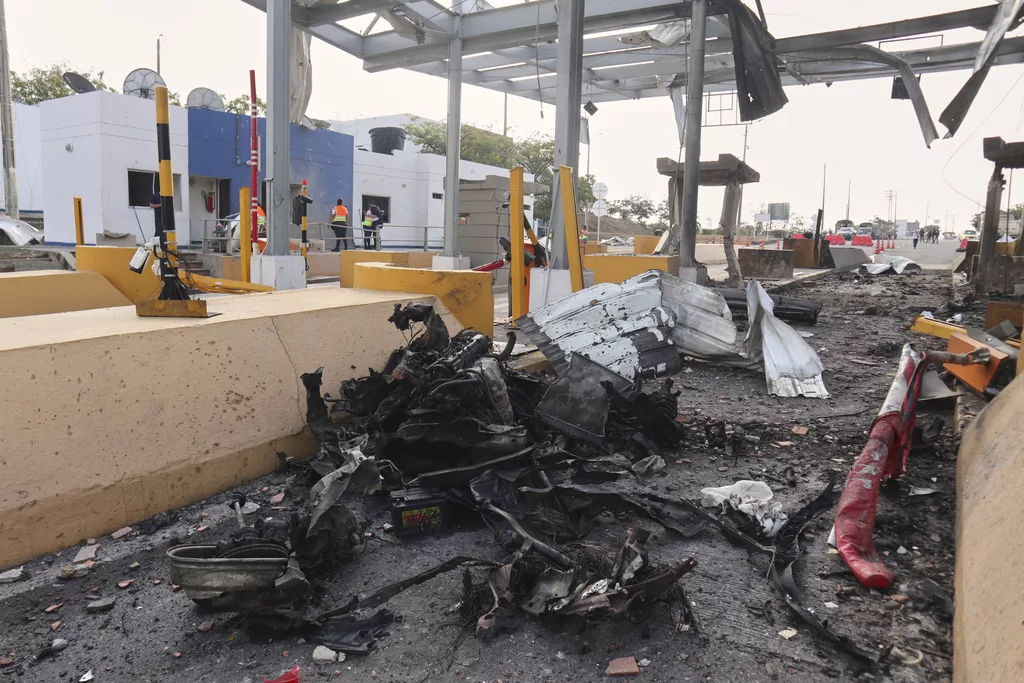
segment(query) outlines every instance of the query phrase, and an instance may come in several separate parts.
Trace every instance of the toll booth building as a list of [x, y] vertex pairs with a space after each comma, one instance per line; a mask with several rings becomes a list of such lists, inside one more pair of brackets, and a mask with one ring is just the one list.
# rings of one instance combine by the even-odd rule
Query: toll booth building
[[[153, 237], [154, 221], [150, 201], [157, 188], [158, 163], [154, 101], [99, 91], [44, 102], [39, 105], [46, 243], [74, 244], [73, 197], [82, 197], [85, 243], [140, 243]], [[216, 225], [238, 215], [239, 190], [250, 185], [250, 117], [203, 109], [169, 108], [175, 216], [179, 244], [208, 249]], [[331, 207], [339, 197], [352, 206], [353, 140], [350, 135], [322, 129], [309, 130], [293, 123], [290, 130], [291, 192], [298, 195], [303, 178], [309, 182], [308, 220], [312, 224], [327, 223]], [[257, 119], [261, 159], [266, 147], [265, 118]], [[264, 169], [258, 169], [258, 188], [262, 199]], [[299, 228], [294, 225], [292, 237], [299, 238]]]

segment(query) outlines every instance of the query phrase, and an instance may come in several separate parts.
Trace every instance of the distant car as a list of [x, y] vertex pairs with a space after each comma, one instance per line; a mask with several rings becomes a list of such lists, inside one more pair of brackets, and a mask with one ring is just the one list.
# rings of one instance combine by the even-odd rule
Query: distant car
[[979, 235], [977, 230], [973, 229], [965, 229], [961, 234], [961, 239], [974, 240], [978, 240]]
[[850, 226], [840, 228], [837, 232], [837, 234], [842, 236], [848, 241], [852, 240], [852, 238], [857, 234], [854, 228]]
[[873, 237], [874, 231], [874, 227], [870, 224], [862, 224], [858, 227], [857, 234], [858, 235]]

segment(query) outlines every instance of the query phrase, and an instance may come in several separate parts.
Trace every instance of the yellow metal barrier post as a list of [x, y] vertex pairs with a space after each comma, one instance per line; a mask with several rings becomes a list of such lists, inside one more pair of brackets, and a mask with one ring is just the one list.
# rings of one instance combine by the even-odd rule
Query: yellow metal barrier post
[[156, 127], [158, 148], [161, 219], [157, 235], [159, 242], [153, 249], [159, 261], [162, 290], [157, 300], [140, 301], [136, 303], [137, 315], [145, 317], [208, 317], [205, 300], [189, 300], [187, 290], [179, 278], [175, 262], [179, 260], [177, 252], [174, 209], [169, 122], [169, 108], [168, 91], [165, 86], [159, 86], [155, 89], [156, 103]]
[[575, 188], [572, 169], [562, 165], [559, 170], [561, 198], [565, 228], [571, 286], [573, 292], [581, 291], [584, 287], [582, 259], [579, 246], [578, 218]]
[[301, 254], [304, 259], [305, 265], [305, 269], [309, 271], [308, 257], [307, 216], [307, 207], [312, 201], [308, 196], [308, 181], [304, 178], [301, 183], [301, 195], [299, 199], [301, 214]]
[[513, 321], [529, 312], [529, 302], [525, 300], [526, 287], [524, 235], [524, 168], [516, 167], [510, 171], [510, 204], [511, 280], [510, 291]]
[[84, 223], [82, 207], [82, 197], [73, 197], [74, 207], [74, 214], [76, 238], [76, 246], [82, 246], [85, 244], [84, 237]]
[[250, 211], [243, 210], [250, 205], [250, 190], [247, 186], [239, 189], [239, 223], [238, 232], [240, 244], [240, 256], [241, 280], [246, 283], [251, 282], [251, 250], [252, 246], [251, 235], [251, 218]]

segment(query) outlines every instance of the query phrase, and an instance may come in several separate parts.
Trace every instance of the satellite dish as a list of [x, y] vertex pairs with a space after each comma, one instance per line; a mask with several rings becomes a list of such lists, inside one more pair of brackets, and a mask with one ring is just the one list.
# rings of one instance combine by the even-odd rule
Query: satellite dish
[[63, 74], [63, 81], [75, 92], [79, 94], [95, 91], [96, 87], [87, 79], [78, 73], [72, 72], [67, 72]]
[[147, 68], [140, 68], [129, 73], [124, 82], [123, 87], [123, 94], [131, 96], [151, 100], [155, 99], [155, 89], [159, 86], [166, 86], [165, 82], [157, 72]]
[[186, 102], [186, 107], [191, 108], [206, 109], [221, 112], [225, 111], [224, 103], [219, 94], [209, 88], [199, 87], [191, 91], [188, 96]]

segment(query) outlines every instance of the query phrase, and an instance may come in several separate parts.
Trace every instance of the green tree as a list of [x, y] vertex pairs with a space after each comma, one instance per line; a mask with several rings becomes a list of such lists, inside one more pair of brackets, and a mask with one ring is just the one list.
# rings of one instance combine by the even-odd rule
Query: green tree
[[[251, 112], [251, 103], [249, 95], [245, 94], [228, 101], [225, 96], [221, 95], [221, 99], [225, 101], [225, 111], [236, 114], [243, 115], [249, 115]], [[266, 102], [257, 96], [256, 103], [258, 115], [266, 115]]]
[[1014, 219], [1020, 220], [1024, 214], [1024, 204], [1018, 204], [1011, 209], [1011, 213]]
[[653, 201], [648, 197], [635, 194], [624, 199], [614, 201], [609, 203], [609, 212], [617, 215], [624, 220], [632, 220], [646, 226], [646, 221], [657, 213], [657, 208]]
[[[72, 71], [67, 62], [56, 62], [44, 68], [35, 67], [21, 74], [11, 71], [11, 77], [12, 97], [13, 101], [30, 105], [34, 105], [44, 101], [66, 97], [76, 93], [63, 81], [63, 72]], [[103, 81], [104, 72], [98, 72], [95, 76], [87, 71], [77, 71], [88, 80], [99, 90], [114, 90]]]
[[[489, 130], [463, 123], [461, 130], [461, 152], [459, 157], [463, 160], [511, 169], [514, 164], [515, 152], [515, 143], [512, 139]], [[421, 149], [421, 153], [430, 153], [445, 156], [447, 149], [447, 123], [424, 120], [416, 120], [404, 126], [407, 134]]]
[[980, 230], [983, 219], [983, 212], [979, 212], [974, 214], [970, 220], [970, 224], [977, 230]]

